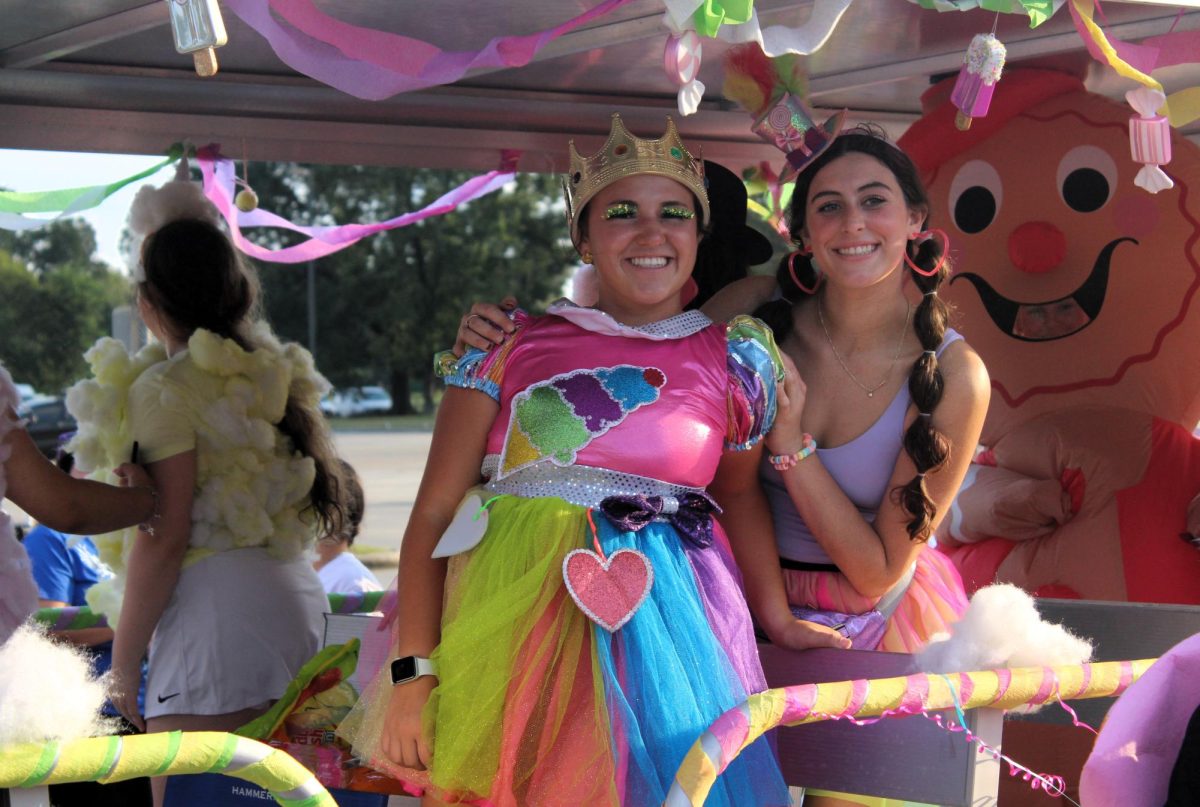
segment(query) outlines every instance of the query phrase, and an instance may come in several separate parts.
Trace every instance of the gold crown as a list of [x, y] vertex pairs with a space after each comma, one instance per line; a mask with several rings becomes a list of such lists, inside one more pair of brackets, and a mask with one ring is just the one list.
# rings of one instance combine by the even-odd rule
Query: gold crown
[[701, 162], [693, 158], [684, 145], [671, 118], [667, 116], [667, 129], [662, 137], [652, 140], [637, 138], [626, 129], [618, 113], [613, 113], [611, 131], [605, 144], [596, 154], [585, 158], [578, 153], [572, 140], [569, 145], [570, 172], [563, 180], [564, 191], [572, 241], [578, 249], [580, 243], [579, 214], [599, 191], [624, 177], [643, 174], [663, 176], [678, 181], [694, 194], [701, 208], [701, 226], [708, 224], [710, 211]]

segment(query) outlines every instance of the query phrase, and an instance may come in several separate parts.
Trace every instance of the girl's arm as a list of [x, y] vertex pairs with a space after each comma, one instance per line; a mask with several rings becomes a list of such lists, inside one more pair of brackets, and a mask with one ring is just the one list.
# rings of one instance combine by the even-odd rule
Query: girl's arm
[[88, 480], [75, 479], [63, 472], [45, 458], [24, 429], [14, 429], [4, 438], [4, 444], [11, 447], [11, 453], [6, 464], [7, 496], [36, 520], [58, 531], [71, 534], [101, 534], [148, 520], [155, 511], [155, 497], [151, 488], [134, 480], [134, 487], [120, 488]]
[[725, 451], [709, 491], [724, 510], [718, 518], [728, 537], [738, 566], [742, 574], [749, 606], [757, 621], [772, 643], [794, 649], [803, 649], [818, 646], [848, 648], [851, 642], [830, 628], [796, 619], [790, 611], [777, 553], [773, 522], [767, 501], [758, 480], [758, 470], [762, 449], [761, 444], [747, 451]]
[[[475, 390], [449, 387], [440, 404], [427, 463], [401, 546], [398, 580], [398, 656], [429, 656], [439, 643], [446, 560], [431, 558], [432, 552], [455, 513], [466, 491], [479, 483], [488, 432], [499, 408], [495, 400]], [[428, 766], [432, 750], [421, 732], [421, 712], [437, 680], [427, 676], [391, 688], [380, 748], [394, 762], [417, 770]]]
[[[910, 538], [905, 525], [910, 518], [892, 495], [893, 489], [910, 481], [917, 471], [905, 451], [901, 451], [874, 524], [867, 523], [815, 454], [781, 474], [795, 506], [822, 548], [863, 596], [882, 596], [900, 580], [923, 546]], [[965, 476], [980, 435], [990, 396], [988, 375], [980, 357], [961, 341], [947, 348], [939, 362], [945, 385], [942, 398], [933, 414], [933, 424], [951, 445], [948, 461], [941, 469], [926, 476], [926, 489], [937, 510], [930, 532], [945, 515]], [[781, 403], [781, 413], [768, 440], [768, 449], [775, 453], [795, 452], [800, 446], [799, 413]], [[804, 391], [790, 361], [786, 391], [788, 397], [798, 396], [802, 410]], [[906, 420], [906, 427], [918, 414], [911, 410]]]
[[196, 470], [196, 451], [192, 449], [148, 465], [147, 469], [159, 492], [161, 511], [152, 524], [154, 535], [139, 530], [128, 559], [124, 596], [119, 622], [115, 631], [112, 667], [114, 695], [111, 703], [132, 723], [144, 731], [144, 723], [136, 705], [141, 666], [151, 638], [175, 588], [190, 539]]

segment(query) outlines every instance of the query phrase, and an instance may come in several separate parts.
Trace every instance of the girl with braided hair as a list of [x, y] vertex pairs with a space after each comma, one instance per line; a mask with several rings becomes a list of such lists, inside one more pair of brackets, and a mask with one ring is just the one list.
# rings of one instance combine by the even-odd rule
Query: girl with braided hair
[[[962, 483], [981, 431], [989, 397], [988, 375], [979, 357], [947, 323], [949, 310], [937, 293], [949, 271], [944, 233], [928, 230], [928, 199], [911, 160], [876, 129], [859, 127], [839, 135], [798, 173], [790, 209], [791, 234], [799, 249], [783, 261], [777, 274], [778, 296], [754, 312], [771, 327], [790, 361], [779, 415], [763, 449], [732, 457], [712, 487], [747, 587], [747, 598], [761, 627], [776, 644], [791, 645], [801, 617], [859, 630], [854, 647], [913, 653], [960, 616], [967, 603], [959, 575], [945, 556], [925, 545]], [[809, 791], [805, 804], [877, 804], [877, 799]], [[717, 305], [747, 305], [734, 285]]]

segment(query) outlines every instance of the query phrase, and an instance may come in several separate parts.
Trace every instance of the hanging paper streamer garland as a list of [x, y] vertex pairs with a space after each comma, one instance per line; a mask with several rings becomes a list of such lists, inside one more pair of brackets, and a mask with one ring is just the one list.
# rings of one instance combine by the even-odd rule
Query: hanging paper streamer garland
[[608, 0], [553, 28], [531, 35], [494, 38], [478, 52], [447, 52], [427, 42], [396, 34], [350, 25], [321, 12], [310, 0], [224, 0], [224, 6], [265, 38], [282, 61], [299, 72], [343, 92], [367, 100], [380, 100], [397, 94], [455, 82], [472, 69], [520, 67], [526, 65], [543, 46], [562, 35], [626, 5], [632, 0]]
[[1057, 699], [1108, 697], [1120, 694], [1144, 673], [1155, 659], [1046, 667], [1033, 667], [959, 673], [948, 675], [918, 674], [891, 678], [802, 685], [766, 690], [720, 716], [689, 750], [679, 768], [664, 804], [673, 807], [702, 806], [716, 778], [744, 748], [770, 729], [783, 725], [793, 726], [830, 719], [852, 719], [918, 714], [952, 708], [988, 708], [1007, 709], [1026, 704], [1042, 704]]
[[0, 788], [28, 788], [48, 784], [89, 781], [105, 783], [149, 776], [207, 773], [221, 773], [251, 782], [268, 790], [278, 803], [287, 807], [336, 807], [336, 802], [313, 774], [285, 752], [256, 741], [221, 732], [176, 732], [89, 738], [67, 742], [32, 743], [0, 748]]
[[[178, 143], [171, 146], [165, 159], [138, 173], [108, 184], [52, 191], [30, 192], [0, 191], [0, 228], [15, 231], [29, 230], [43, 227], [57, 220], [95, 207], [109, 197], [128, 185], [150, 176], [179, 159], [183, 153], [183, 145]], [[49, 219], [29, 218], [23, 214], [59, 212], [58, 216]]]
[[[205, 194], [229, 224], [233, 243], [247, 255], [263, 261], [279, 263], [298, 263], [316, 259], [342, 250], [370, 235], [407, 226], [427, 218], [451, 212], [461, 205], [496, 191], [515, 178], [515, 164], [520, 152], [504, 150], [502, 157], [505, 168], [474, 177], [420, 210], [378, 223], [329, 226], [302, 226], [260, 208], [249, 212], [240, 212], [233, 203], [236, 172], [232, 161], [220, 156], [216, 146], [208, 146], [197, 150], [197, 162], [200, 166]], [[249, 242], [242, 233], [242, 227], [277, 227], [291, 230], [308, 236], [308, 240], [295, 245], [278, 249], [271, 249]]]

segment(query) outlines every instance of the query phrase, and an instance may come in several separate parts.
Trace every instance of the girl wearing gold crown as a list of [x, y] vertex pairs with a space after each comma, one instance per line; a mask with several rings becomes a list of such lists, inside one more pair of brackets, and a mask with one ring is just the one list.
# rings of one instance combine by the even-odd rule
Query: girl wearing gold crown
[[[709, 208], [702, 173], [670, 122], [662, 139], [632, 137], [615, 114], [611, 134], [600, 152], [585, 159], [572, 148], [567, 197], [572, 239], [583, 258], [597, 268], [600, 301], [594, 309], [559, 301], [540, 317], [514, 312], [515, 333], [493, 350], [470, 352], [450, 367], [426, 471], [401, 549], [396, 659], [379, 677], [341, 728], [360, 754], [425, 794], [430, 805], [445, 801], [497, 805], [660, 805], [688, 748], [715, 717], [765, 686], [750, 621], [726, 537], [712, 516], [718, 509], [705, 492], [725, 448], [745, 449], [759, 442], [774, 418], [778, 356], [768, 330], [748, 316], [720, 326], [699, 312], [682, 312], [679, 292], [690, 276]], [[787, 804], [788, 796], [770, 747], [761, 742], [746, 750], [720, 781], [708, 803], [726, 805]], [[813, 627], [813, 643], [842, 644], [841, 636]]]

